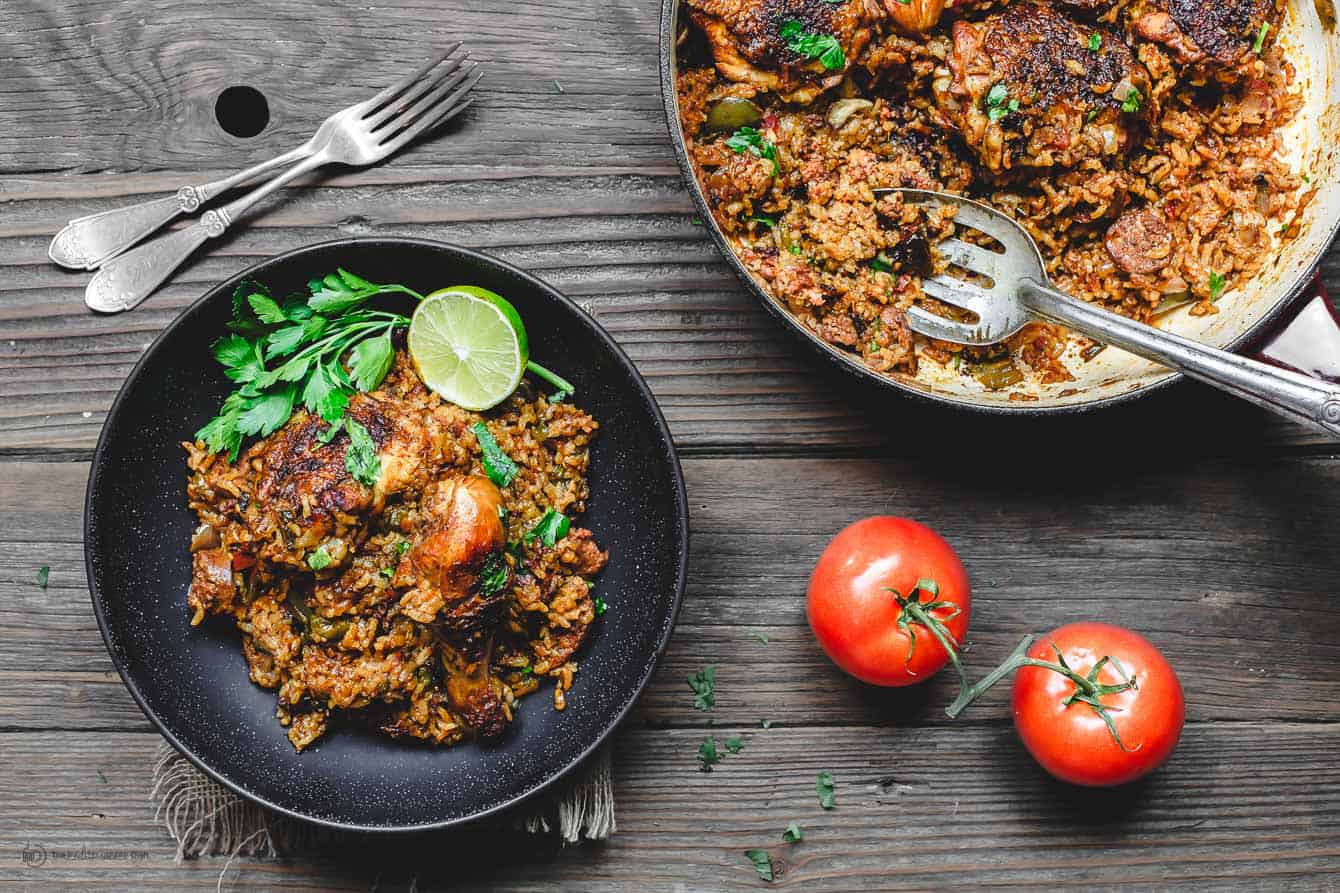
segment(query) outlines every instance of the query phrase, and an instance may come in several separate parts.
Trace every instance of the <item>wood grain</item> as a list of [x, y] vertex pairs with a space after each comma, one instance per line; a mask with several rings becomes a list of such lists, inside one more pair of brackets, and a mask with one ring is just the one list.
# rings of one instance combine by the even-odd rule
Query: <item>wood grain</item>
[[[256, 14], [221, 15], [204, 0], [175, 0], [137, 17], [125, 3], [85, 1], [56, 6], [28, 0], [14, 4], [13, 26], [0, 41], [0, 175], [0, 259], [0, 450], [90, 449], [123, 376], [159, 330], [209, 286], [276, 252], [347, 235], [416, 235], [483, 248], [537, 273], [584, 303], [629, 351], [664, 406], [679, 444], [692, 451], [878, 448], [911, 455], [925, 442], [904, 432], [932, 428], [948, 439], [1029, 436], [1135, 441], [1134, 432], [1156, 428], [1171, 440], [1195, 437], [1216, 454], [1245, 447], [1316, 449], [1324, 439], [1195, 385], [1092, 421], [1019, 425], [878, 395], [833, 370], [768, 316], [723, 263], [695, 217], [677, 173], [659, 106], [654, 0], [608, 4], [522, 4], [500, 17], [487, 2], [378, 6], [373, 27], [363, 7], [347, 2], [324, 5], [319, 13], [294, 0], [267, 4]], [[313, 179], [267, 203], [265, 212], [181, 272], [173, 282], [134, 314], [96, 318], [81, 305], [85, 276], [55, 269], [44, 256], [50, 237], [69, 219], [216, 177], [300, 142], [326, 113], [363, 97], [392, 77], [393, 64], [357, 64], [369, 59], [411, 63], [445, 40], [465, 35], [489, 69], [480, 100], [450, 137], [427, 142], [382, 168]], [[267, 131], [250, 141], [227, 136], [213, 119], [212, 100], [231, 83], [250, 83], [269, 95], [275, 120]], [[1340, 254], [1327, 261], [1327, 280], [1340, 287]]]
[[[1340, 877], [1340, 610], [1334, 602], [1340, 538], [1340, 468], [1334, 444], [1207, 389], [1187, 385], [1103, 415], [1025, 422], [978, 417], [877, 394], [828, 368], [776, 324], [717, 256], [681, 185], [662, 119], [656, 68], [657, 0], [499, 5], [481, 0], [399, 0], [387, 4], [171, 0], [8, 0], [0, 9], [0, 666], [0, 888], [26, 890], [284, 890], [721, 891], [763, 888], [742, 851], [767, 847], [779, 861], [778, 887], [823, 891], [949, 888], [1334, 889]], [[618, 836], [563, 852], [547, 841], [482, 830], [394, 839], [337, 837], [301, 857], [277, 861], [204, 859], [179, 865], [147, 802], [149, 764], [159, 740], [122, 685], [105, 653], [88, 600], [80, 538], [87, 461], [115, 392], [143, 350], [179, 311], [215, 283], [280, 250], [347, 235], [423, 235], [487, 250], [537, 273], [574, 297], [615, 335], [651, 383], [685, 456], [693, 525], [690, 584], [674, 640], [654, 681], [617, 740]], [[802, 610], [807, 573], [829, 536], [851, 518], [882, 512], [913, 515], [939, 528], [960, 551], [976, 585], [971, 664], [981, 670], [1025, 633], [1095, 616], [1145, 631], [1183, 674], [1191, 720], [1175, 759], [1149, 782], [1116, 792], [1079, 792], [1048, 781], [1016, 745], [1001, 689], [951, 724], [941, 713], [953, 686], [947, 677], [904, 692], [873, 691], [834, 672], [809, 635]], [[285, 191], [133, 314], [100, 318], [82, 307], [84, 279], [46, 261], [48, 240], [67, 220], [215, 178], [294, 146], [330, 111], [363, 98], [452, 38], [465, 38], [488, 68], [479, 104], [451, 132], [375, 169], [314, 176]], [[233, 83], [257, 86], [270, 100], [271, 126], [250, 141], [227, 136], [213, 119], [214, 97]], [[745, 751], [704, 774], [693, 755], [705, 735], [743, 735]], [[718, 708], [696, 712], [683, 677], [706, 664], [717, 665]], [[821, 769], [837, 776], [839, 809], [819, 811], [812, 784]], [[1331, 250], [1322, 273], [1340, 294], [1340, 250]], [[807, 832], [804, 844], [783, 846], [780, 832], [793, 819]], [[41, 845], [48, 861], [25, 867], [23, 850]]]
[[[561, 852], [513, 836], [471, 831], [384, 839], [335, 835], [313, 853], [279, 862], [238, 860], [223, 875], [231, 889], [523, 891], [566, 885], [593, 893], [634, 889], [735, 891], [761, 887], [743, 850], [766, 848], [777, 862], [779, 888], [824, 891], [907, 890], [979, 887], [1150, 889], [1189, 884], [1197, 889], [1307, 889], [1340, 869], [1336, 806], [1340, 793], [1340, 729], [1332, 724], [1189, 724], [1174, 761], [1145, 783], [1106, 793], [1082, 793], [1046, 780], [1002, 724], [950, 729], [826, 729], [821, 744], [808, 730], [758, 729], [736, 723], [733, 711], [720, 709], [714, 736], [742, 735], [745, 749], [704, 774], [695, 759], [703, 731], [630, 728], [618, 736], [615, 782], [621, 830], [610, 842]], [[18, 882], [49, 888], [168, 890], [212, 889], [226, 861], [217, 857], [176, 866], [143, 794], [157, 735], [136, 733], [93, 735], [65, 732], [0, 735], [0, 794], [10, 806], [0, 817], [0, 865]], [[820, 771], [834, 774], [837, 808], [821, 811], [813, 787]], [[42, 867], [22, 868], [22, 848], [41, 844], [51, 855]], [[1248, 773], [1223, 756], [1228, 752], [1266, 754]], [[803, 827], [805, 842], [789, 847], [779, 838], [790, 820]], [[60, 856], [82, 847], [99, 856], [85, 863]]]
[[[971, 663], [980, 675], [1025, 635], [1084, 619], [1102, 619], [1139, 629], [1164, 649], [1183, 677], [1194, 719], [1340, 721], [1332, 693], [1340, 684], [1340, 607], [1334, 603], [1334, 557], [1340, 545], [1340, 495], [1340, 463], [1308, 459], [1114, 476], [1102, 485], [1053, 486], [1052, 500], [1038, 500], [1033, 474], [995, 484], [952, 467], [874, 459], [702, 458], [685, 462], [694, 529], [688, 590], [675, 638], [637, 713], [646, 724], [701, 726], [706, 718], [695, 710], [684, 678], [706, 664], [716, 664], [721, 705], [783, 725], [941, 725], [954, 682], [947, 676], [910, 692], [878, 692], [837, 675], [807, 632], [803, 598], [809, 572], [831, 533], [857, 517], [884, 512], [921, 517], [957, 547], [976, 585]], [[101, 728], [144, 728], [144, 722], [109, 662], [90, 612], [79, 535], [86, 467], [79, 463], [0, 462], [0, 578], [10, 582], [11, 594], [0, 606], [0, 651], [18, 659], [0, 670], [0, 713], [15, 728], [81, 728], [92, 713]], [[967, 722], [994, 721], [1008, 717], [1003, 688], [968, 715]], [[53, 568], [45, 591], [34, 583], [41, 562]], [[53, 638], [64, 644], [60, 661], [49, 658]], [[628, 593], [605, 594], [614, 612]]]

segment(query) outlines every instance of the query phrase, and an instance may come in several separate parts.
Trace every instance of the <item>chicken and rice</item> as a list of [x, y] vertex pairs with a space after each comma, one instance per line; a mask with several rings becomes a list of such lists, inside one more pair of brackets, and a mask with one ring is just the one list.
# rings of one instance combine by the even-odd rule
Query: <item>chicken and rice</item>
[[[464, 410], [426, 389], [402, 348], [380, 387], [351, 397], [346, 414], [371, 436], [379, 470], [371, 486], [354, 478], [347, 461], [352, 423], [337, 431], [305, 410], [243, 452], [236, 464], [198, 442], [184, 444], [188, 454], [190, 507], [199, 518], [188, 601], [193, 625], [213, 614], [230, 615], [236, 622], [252, 682], [278, 692], [278, 718], [299, 750], [321, 737], [335, 714], [372, 724], [388, 734], [450, 745], [470, 736], [497, 738], [511, 721], [515, 702], [549, 678], [555, 680], [554, 706], [562, 710], [577, 667], [575, 656], [596, 616], [591, 580], [607, 561], [588, 529], [547, 524], [547, 519], [577, 517], [586, 506], [589, 448], [598, 424], [577, 406], [537, 394], [525, 383], [502, 405], [484, 415]], [[515, 466], [515, 476], [502, 487], [491, 480], [481, 442], [492, 440]]]
[[[955, 232], [951, 210], [904, 203], [900, 195], [876, 200], [876, 188], [944, 190], [987, 202], [1018, 220], [1036, 238], [1055, 284], [1071, 294], [1143, 321], [1184, 304], [1195, 314], [1215, 313], [1215, 301], [1268, 264], [1312, 193], [1306, 174], [1285, 163], [1281, 131], [1302, 105], [1293, 67], [1277, 44], [1284, 8], [1275, 0], [1012, 0], [686, 0], [686, 18], [679, 30], [678, 99], [689, 158], [717, 223], [752, 276], [812, 332], [880, 372], [912, 378], [927, 361], [976, 377], [987, 389], [1006, 389], [1025, 381], [1056, 384], [1073, 380], [1071, 369], [1102, 348], [1051, 324], [1033, 323], [1001, 345], [968, 348], [913, 335], [904, 314], [914, 303], [955, 318], [972, 318], [923, 294], [921, 275], [942, 270], [934, 245]], [[1009, 397], [1032, 399], [1022, 388]]]

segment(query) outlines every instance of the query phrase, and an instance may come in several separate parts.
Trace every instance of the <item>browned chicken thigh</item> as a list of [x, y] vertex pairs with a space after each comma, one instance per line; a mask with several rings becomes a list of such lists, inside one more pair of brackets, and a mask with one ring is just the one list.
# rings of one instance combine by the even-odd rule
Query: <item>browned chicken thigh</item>
[[1251, 64], [1278, 27], [1282, 11], [1276, 0], [1137, 0], [1128, 11], [1133, 30], [1142, 38], [1165, 46], [1179, 63], [1193, 64], [1198, 75], [1231, 82], [1250, 73]]
[[937, 104], [984, 166], [997, 175], [1016, 169], [1071, 168], [1087, 159], [1111, 159], [1125, 155], [1146, 115], [1149, 77], [1118, 33], [1100, 26], [1083, 23], [1046, 4], [1021, 1], [979, 22], [958, 21], [953, 24], [948, 84], [936, 92]]
[[883, 7], [875, 0], [848, 0], [839, 4], [818, 0], [688, 0], [689, 15], [707, 37], [718, 71], [729, 80], [750, 85], [760, 91], [775, 92], [791, 102], [808, 102], [839, 81], [850, 61], [860, 55], [872, 37], [872, 25], [884, 17]]

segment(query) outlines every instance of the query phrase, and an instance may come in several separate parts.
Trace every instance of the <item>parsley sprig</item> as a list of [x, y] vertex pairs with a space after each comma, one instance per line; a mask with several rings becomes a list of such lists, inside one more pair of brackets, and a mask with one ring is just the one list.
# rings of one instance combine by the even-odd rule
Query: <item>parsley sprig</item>
[[843, 69], [846, 63], [845, 55], [837, 38], [830, 34], [825, 34], [808, 31], [803, 22], [796, 20], [786, 20], [781, 25], [778, 32], [792, 52], [809, 59], [817, 59], [825, 70], [833, 71]]
[[[408, 316], [369, 308], [368, 302], [379, 295], [397, 293], [422, 301], [424, 296], [403, 284], [376, 284], [342, 268], [309, 282], [307, 292], [279, 302], [262, 283], [246, 279], [234, 292], [229, 332], [210, 347], [227, 376], [239, 386], [225, 399], [216, 416], [194, 434], [212, 453], [225, 452], [235, 461], [247, 436], [268, 436], [285, 423], [300, 404], [331, 425], [318, 439], [327, 444], [343, 429], [352, 439], [346, 463], [352, 476], [371, 487], [380, 472], [375, 447], [365, 428], [345, 416], [352, 395], [373, 390], [382, 383], [394, 362], [393, 331], [410, 326]], [[556, 402], [574, 393], [572, 384], [534, 362], [527, 362], [528, 371], [559, 389], [552, 400]]]
[[[410, 319], [400, 314], [364, 308], [369, 299], [388, 292], [423, 297], [404, 285], [372, 283], [344, 269], [308, 283], [309, 295], [277, 302], [263, 284], [248, 279], [234, 293], [230, 333], [214, 343], [211, 352], [237, 387], [225, 400], [217, 415], [194, 435], [212, 452], [228, 452], [230, 462], [236, 459], [246, 436], [268, 436], [285, 423], [300, 404], [333, 426], [343, 423], [357, 447], [360, 432], [371, 444], [365, 428], [344, 418], [349, 401], [354, 392], [374, 390], [387, 375], [395, 355], [390, 336], [396, 328], [408, 326]], [[365, 455], [349, 460], [351, 474], [366, 484], [377, 477]]]
[[774, 176], [779, 173], [779, 166], [775, 144], [766, 138], [761, 131], [752, 127], [745, 126], [739, 128], [725, 142], [726, 146], [738, 154], [748, 153], [771, 162]]

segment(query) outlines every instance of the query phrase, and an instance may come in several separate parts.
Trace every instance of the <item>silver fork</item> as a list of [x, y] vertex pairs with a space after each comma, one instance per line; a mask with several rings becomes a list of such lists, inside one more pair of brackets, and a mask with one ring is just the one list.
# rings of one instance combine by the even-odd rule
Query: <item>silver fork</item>
[[[94, 270], [111, 257], [128, 249], [181, 214], [192, 213], [225, 192], [270, 172], [310, 157], [329, 139], [339, 117], [350, 110], [346, 109], [327, 118], [310, 139], [301, 146], [223, 179], [202, 185], [181, 187], [174, 195], [71, 220], [54, 238], [49, 248], [49, 256], [53, 262], [68, 268]], [[417, 82], [429, 71], [459, 50], [463, 44], [456, 41], [428, 63], [376, 95], [369, 102], [384, 103]]]
[[950, 320], [919, 307], [911, 307], [906, 316], [913, 331], [932, 338], [967, 345], [984, 345], [1002, 341], [1036, 318], [1058, 323], [1092, 338], [1178, 370], [1184, 374], [1334, 436], [1340, 436], [1340, 389], [1326, 382], [1219, 350], [1116, 314], [1057, 291], [1051, 286], [1037, 245], [1027, 231], [1009, 217], [989, 206], [954, 195], [930, 191], [889, 189], [875, 191], [876, 197], [900, 193], [912, 204], [938, 204], [956, 207], [956, 223], [988, 235], [1005, 247], [1002, 254], [957, 238], [944, 241], [937, 248], [946, 262], [992, 280], [989, 285], [972, 283], [946, 273], [922, 279], [925, 294], [978, 315], [976, 324]]
[[246, 210], [290, 181], [324, 165], [335, 163], [360, 167], [382, 161], [430, 129], [454, 117], [471, 104], [469, 94], [482, 74], [477, 64], [469, 61], [469, 53], [455, 55], [459, 42], [412, 75], [363, 102], [346, 108], [327, 119], [310, 142], [295, 153], [308, 152], [298, 163], [251, 192], [219, 208], [205, 212], [193, 225], [165, 234], [105, 261], [86, 288], [86, 304], [100, 312], [119, 312], [133, 308], [155, 291], [187, 257], [208, 239], [220, 236]]

